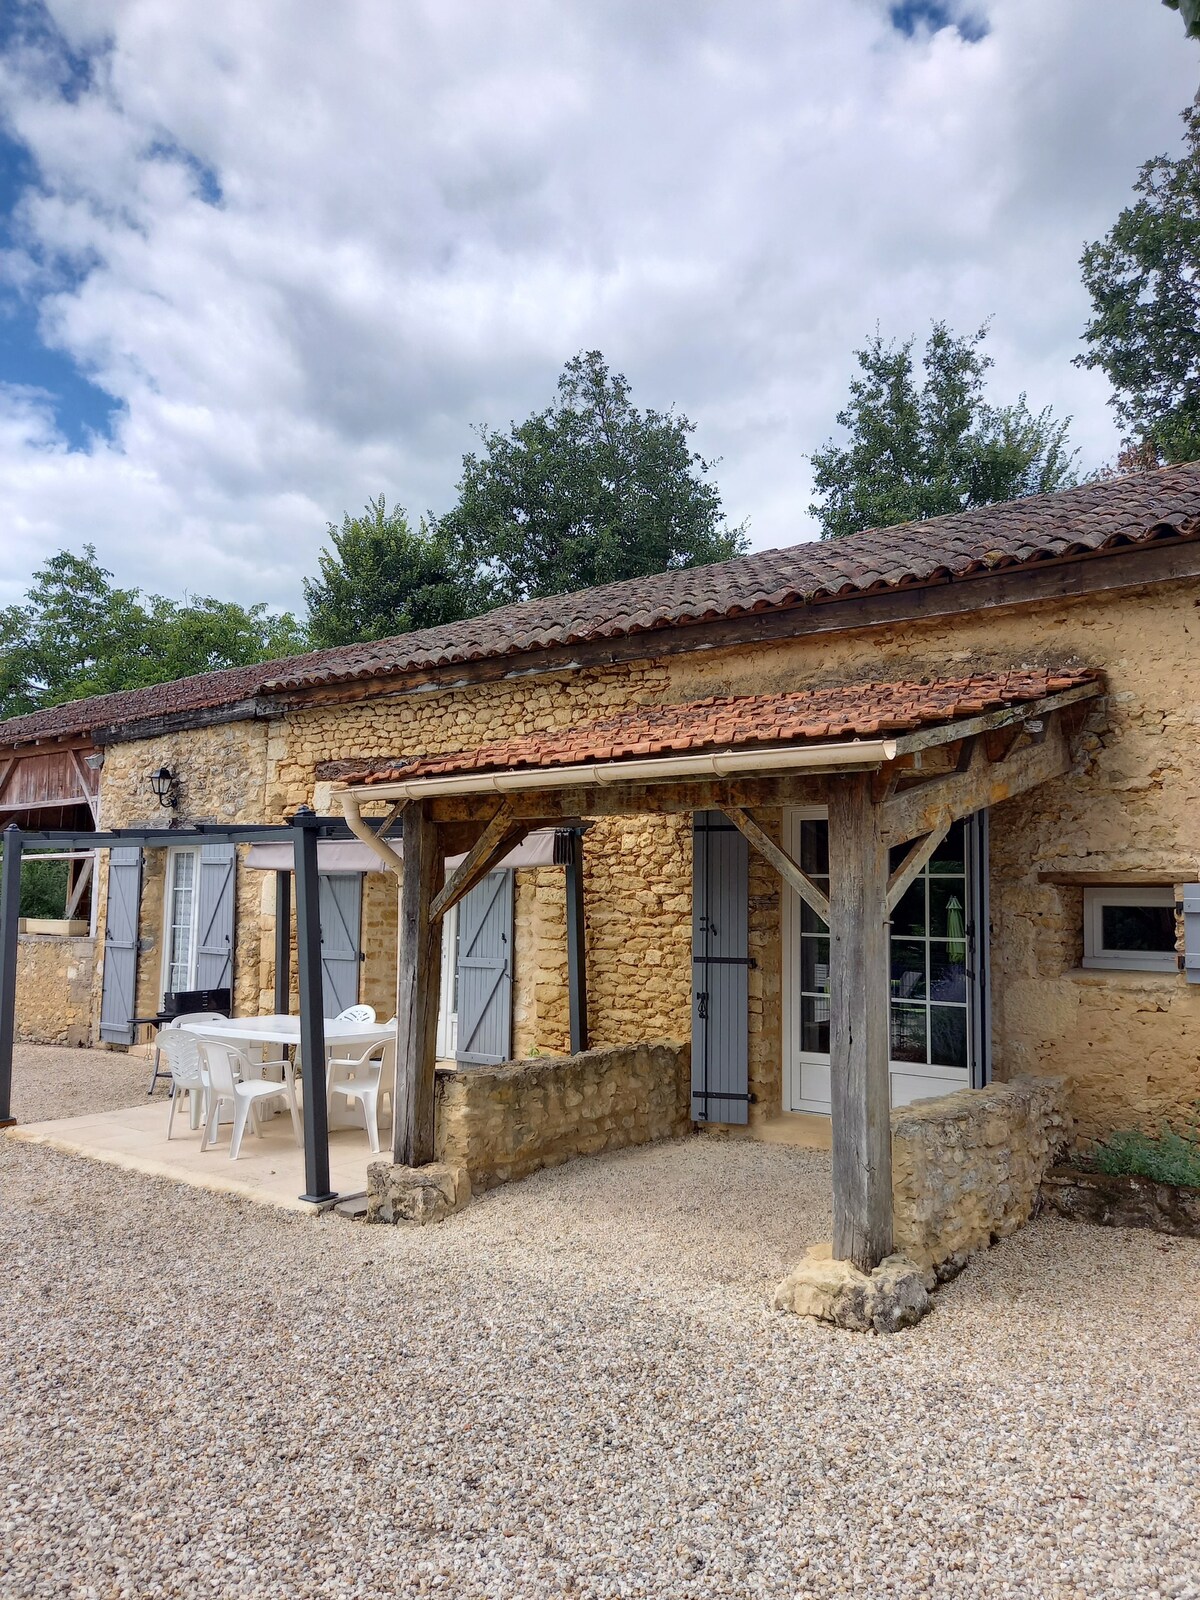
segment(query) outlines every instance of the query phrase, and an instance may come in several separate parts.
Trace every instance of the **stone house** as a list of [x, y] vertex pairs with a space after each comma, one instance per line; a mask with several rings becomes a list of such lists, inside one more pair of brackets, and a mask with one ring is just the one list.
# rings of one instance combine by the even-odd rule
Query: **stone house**
[[[571, 918], [581, 917], [587, 1041], [594, 1047], [691, 1040], [694, 1118], [757, 1130], [784, 1115], [828, 1116], [834, 1091], [838, 973], [828, 930], [832, 772], [874, 773], [873, 802], [884, 807], [927, 785], [931, 802], [917, 839], [896, 831], [886, 866], [905, 880], [887, 913], [887, 1064], [893, 1104], [1023, 1075], [1066, 1075], [1080, 1134], [1186, 1116], [1200, 1097], [1200, 911], [1184, 916], [1185, 892], [1200, 876], [1200, 465], [1164, 469], [932, 520], [516, 605], [448, 627], [75, 703], [0, 724], [0, 807], [25, 828], [78, 798], [78, 773], [98, 773], [95, 813], [104, 830], [175, 820], [179, 848], [98, 860], [89, 1033], [116, 1045], [133, 1039], [130, 1017], [154, 1015], [165, 991], [229, 986], [236, 1010], [277, 1010], [279, 876], [245, 847], [203, 846], [186, 835], [192, 822], [282, 822], [306, 805], [325, 813], [349, 795], [371, 815], [404, 798], [437, 816], [445, 855], [469, 850], [498, 805], [495, 775], [517, 773], [548, 797], [548, 774], [620, 764], [627, 798], [640, 761], [669, 764], [641, 781], [637, 811], [604, 802], [600, 779], [562, 778], [540, 810], [529, 800], [504, 852], [442, 923], [436, 1054], [474, 1064], [571, 1052]], [[326, 1007], [361, 998], [386, 1017], [396, 1009], [397, 881], [367, 846], [339, 845], [321, 865]], [[18, 1031], [52, 1038], [69, 989], [29, 939], [19, 952]], [[705, 787], [668, 763], [733, 750], [741, 762]], [[63, 780], [6, 792], [3, 784], [56, 760]], [[786, 769], [776, 758], [807, 746], [826, 754]], [[171, 780], [165, 811], [149, 782], [161, 771]]]

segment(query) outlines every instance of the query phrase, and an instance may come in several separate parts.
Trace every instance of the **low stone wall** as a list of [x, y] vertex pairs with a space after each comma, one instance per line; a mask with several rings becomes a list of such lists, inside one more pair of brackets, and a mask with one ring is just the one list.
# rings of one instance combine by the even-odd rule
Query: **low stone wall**
[[1037, 1204], [1041, 1182], [1070, 1138], [1066, 1078], [1021, 1078], [918, 1102], [892, 1113], [892, 1147], [895, 1250], [922, 1266], [960, 1265], [971, 1253], [1017, 1230], [1032, 1214]]
[[680, 1136], [690, 1131], [690, 1045], [660, 1041], [612, 1047], [561, 1058], [537, 1058], [500, 1065], [437, 1072], [437, 1162], [467, 1169], [474, 1190], [486, 1189], [575, 1157]]
[[25, 1042], [74, 1046], [89, 1045], [92, 1036], [91, 1017], [92, 980], [95, 954], [94, 941], [89, 937], [23, 934], [18, 937], [15, 1032], [18, 1039]]
[[1142, 1228], [1180, 1237], [1200, 1238], [1200, 1188], [1162, 1183], [1138, 1175], [1111, 1175], [1063, 1166], [1050, 1171], [1041, 1184], [1042, 1203], [1065, 1218], [1120, 1228]]

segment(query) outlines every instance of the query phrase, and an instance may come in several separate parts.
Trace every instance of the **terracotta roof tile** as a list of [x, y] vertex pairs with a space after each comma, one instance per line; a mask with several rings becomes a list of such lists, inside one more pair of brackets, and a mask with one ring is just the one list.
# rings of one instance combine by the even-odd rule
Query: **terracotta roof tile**
[[61, 736], [167, 714], [233, 704], [253, 696], [414, 672], [751, 613], [824, 602], [878, 590], [904, 588], [1170, 537], [1200, 539], [1200, 463], [1090, 483], [1075, 489], [859, 534], [831, 542], [812, 541], [699, 568], [683, 569], [501, 608], [477, 618], [374, 643], [323, 651], [78, 702], [0, 724], [0, 745]]
[[352, 784], [374, 784], [454, 774], [546, 768], [730, 747], [740, 748], [896, 734], [992, 710], [1027, 703], [1095, 679], [1099, 675], [1088, 671], [1017, 671], [948, 681], [875, 683], [820, 688], [773, 695], [748, 695], [670, 705], [643, 706], [570, 730], [557, 729], [489, 743], [477, 748], [405, 761], [382, 757], [372, 768], [369, 762], [344, 763], [323, 769], [321, 776], [337, 776]]

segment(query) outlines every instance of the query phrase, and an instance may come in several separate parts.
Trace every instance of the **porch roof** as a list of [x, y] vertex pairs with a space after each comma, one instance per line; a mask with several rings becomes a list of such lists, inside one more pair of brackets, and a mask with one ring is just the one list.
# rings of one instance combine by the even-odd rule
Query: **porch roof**
[[380, 758], [374, 763], [357, 762], [339, 774], [345, 786], [372, 795], [407, 793], [410, 784], [430, 794], [444, 779], [455, 779], [455, 792], [470, 793], [475, 777], [481, 790], [492, 787], [487, 778], [502, 773], [551, 773], [608, 763], [631, 762], [630, 776], [635, 777], [639, 760], [701, 756], [705, 753], [750, 754], [760, 770], [767, 771], [789, 751], [801, 746], [820, 761], [823, 752], [832, 767], [879, 765], [901, 753], [897, 737], [943, 726], [949, 733], [962, 718], [1026, 707], [1066, 694], [1097, 692], [1099, 674], [1091, 670], [1063, 669], [980, 674], [958, 679], [841, 685], [774, 694], [715, 697], [679, 704], [641, 706], [583, 726], [531, 733], [469, 749], [408, 760]]

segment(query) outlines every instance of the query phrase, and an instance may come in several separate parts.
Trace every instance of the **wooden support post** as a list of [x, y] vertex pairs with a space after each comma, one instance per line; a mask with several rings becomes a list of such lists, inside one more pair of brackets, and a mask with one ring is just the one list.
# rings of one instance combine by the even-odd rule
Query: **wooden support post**
[[573, 829], [570, 835], [570, 853], [565, 870], [566, 912], [570, 1037], [570, 1047], [573, 1055], [589, 1049], [583, 868], [583, 834]]
[[394, 1104], [393, 1157], [397, 1164], [420, 1167], [434, 1160], [436, 1032], [440, 991], [441, 931], [431, 915], [432, 903], [441, 885], [443, 862], [437, 827], [425, 802], [413, 802], [405, 811], [404, 862], [400, 899], [397, 1005], [398, 1033]]
[[879, 811], [872, 799], [870, 776], [850, 774], [832, 785], [829, 813], [830, 886], [831, 1068], [833, 1200], [833, 1254], [868, 1272], [892, 1251], [892, 1203], [888, 1009], [888, 947], [885, 905], [888, 879], [888, 853], [880, 837]]
[[291, 902], [292, 873], [278, 870], [275, 875], [275, 945], [274, 974], [274, 1002], [276, 1015], [287, 1016], [290, 1010]]
[[21, 865], [23, 845], [22, 831], [13, 824], [3, 832], [3, 858], [0, 864], [0, 1127], [10, 1126], [15, 1122], [11, 1110], [11, 1078], [14, 1035]]
[[316, 1204], [327, 1204], [336, 1198], [330, 1188], [323, 991], [316, 816], [308, 807], [302, 807], [293, 817], [300, 1025], [300, 1047], [304, 1081], [303, 1116], [306, 1191], [300, 1198]]

